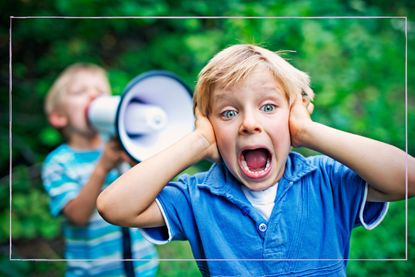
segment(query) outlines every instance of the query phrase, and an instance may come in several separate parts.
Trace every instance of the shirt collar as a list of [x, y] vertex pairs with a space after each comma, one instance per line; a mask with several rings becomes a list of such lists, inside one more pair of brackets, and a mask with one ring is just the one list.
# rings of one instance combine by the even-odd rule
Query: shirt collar
[[283, 178], [284, 178], [288, 181], [294, 182], [306, 175], [317, 169], [318, 168], [314, 165], [306, 158], [300, 154], [295, 152], [290, 152], [287, 159]]

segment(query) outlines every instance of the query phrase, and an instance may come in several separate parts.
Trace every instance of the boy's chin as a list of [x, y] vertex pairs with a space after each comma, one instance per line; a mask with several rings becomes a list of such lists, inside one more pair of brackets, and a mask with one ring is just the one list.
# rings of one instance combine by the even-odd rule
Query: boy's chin
[[256, 191], [260, 191], [265, 190], [271, 187], [277, 183], [277, 181], [274, 182], [269, 180], [265, 180], [261, 182], [250, 182], [246, 180], [242, 181], [241, 180], [242, 185], [251, 190]]
[[239, 181], [246, 187], [251, 190], [256, 191], [266, 190], [276, 184], [278, 181], [273, 171], [268, 172], [263, 178], [253, 178], [249, 176], [245, 175], [243, 170], [240, 170], [239, 174]]

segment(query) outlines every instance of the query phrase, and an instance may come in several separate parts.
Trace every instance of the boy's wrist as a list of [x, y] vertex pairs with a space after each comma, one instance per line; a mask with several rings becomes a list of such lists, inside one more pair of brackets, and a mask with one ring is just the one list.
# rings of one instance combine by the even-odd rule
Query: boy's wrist
[[196, 141], [197, 141], [196, 145], [198, 145], [199, 149], [200, 157], [199, 155], [198, 160], [207, 159], [211, 161], [216, 162], [220, 160], [219, 155], [217, 148], [216, 141], [213, 143], [208, 140], [203, 134], [203, 133], [197, 131], [197, 129], [194, 133]]
[[96, 164], [95, 171], [97, 174], [106, 176], [106, 175], [109, 171], [110, 170], [106, 168], [104, 164], [100, 161]]
[[311, 124], [307, 124], [305, 128], [303, 129], [302, 134], [302, 145], [300, 146], [306, 147], [319, 152], [322, 150], [323, 143], [325, 144], [327, 143], [327, 139], [330, 139], [330, 136], [328, 136], [328, 128], [326, 125], [316, 122], [313, 121], [309, 123]]
[[304, 147], [311, 148], [313, 144], [313, 136], [315, 135], [315, 131], [317, 131], [317, 123], [314, 123], [316, 122], [310, 120], [310, 121], [303, 125], [298, 131], [293, 142], [292, 141], [293, 146], [298, 147]]
[[203, 159], [207, 156], [207, 154], [210, 144], [208, 140], [202, 134], [196, 130], [191, 135], [191, 142], [192, 140], [191, 146], [193, 147], [196, 154], [196, 162]]

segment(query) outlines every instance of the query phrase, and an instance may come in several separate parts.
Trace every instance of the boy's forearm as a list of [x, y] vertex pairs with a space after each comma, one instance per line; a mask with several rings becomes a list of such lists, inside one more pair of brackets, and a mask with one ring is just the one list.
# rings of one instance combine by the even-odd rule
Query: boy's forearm
[[77, 197], [67, 204], [64, 210], [65, 215], [68, 217], [71, 222], [77, 225], [85, 225], [88, 221], [92, 213], [95, 209], [96, 205], [96, 200], [101, 190], [103, 184], [108, 173], [106, 170], [99, 166], [99, 163], [95, 168], [86, 184], [85, 184], [80, 192]]
[[[380, 192], [386, 195], [387, 199], [394, 200], [404, 198], [405, 194], [406, 162], [408, 158], [409, 171], [414, 169], [414, 159], [403, 151], [393, 146], [375, 140], [338, 130], [312, 121], [302, 133], [302, 145], [327, 155], [346, 165], [358, 173], [371, 186]], [[413, 177], [410, 176], [409, 182], [409, 194], [413, 196]]]
[[98, 208], [101, 214], [109, 221], [116, 224], [125, 225], [131, 222], [148, 208], [154, 201], [156, 197], [165, 185], [179, 173], [186, 168], [204, 158], [209, 146], [206, 140], [195, 131], [183, 138], [172, 146], [160, 152], [149, 159], [138, 164], [117, 179], [117, 180], [101, 193], [98, 199]]

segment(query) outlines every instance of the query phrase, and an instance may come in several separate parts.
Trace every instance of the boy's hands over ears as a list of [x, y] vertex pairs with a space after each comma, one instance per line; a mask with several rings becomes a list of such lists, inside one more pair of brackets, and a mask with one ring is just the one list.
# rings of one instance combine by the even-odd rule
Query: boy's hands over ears
[[292, 146], [299, 147], [303, 146], [303, 141], [304, 135], [306, 128], [312, 121], [310, 116], [314, 110], [314, 106], [309, 96], [306, 94], [301, 96], [297, 95], [295, 99], [291, 106], [290, 110], [289, 123], [290, 133]]
[[196, 128], [195, 132], [199, 134], [207, 143], [208, 144], [208, 148], [205, 155], [205, 158], [214, 162], [219, 162], [220, 160], [220, 155], [217, 146], [214, 131], [212, 126], [209, 120], [206, 116], [202, 115], [198, 108], [196, 107], [195, 111], [196, 119], [195, 124]]

